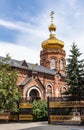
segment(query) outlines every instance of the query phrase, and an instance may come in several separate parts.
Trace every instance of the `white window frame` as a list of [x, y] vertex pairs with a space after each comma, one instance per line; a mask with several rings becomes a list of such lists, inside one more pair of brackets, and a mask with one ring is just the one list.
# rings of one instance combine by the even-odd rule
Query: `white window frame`
[[50, 68], [52, 69], [56, 69], [56, 60], [57, 59], [53, 58], [51, 60]]

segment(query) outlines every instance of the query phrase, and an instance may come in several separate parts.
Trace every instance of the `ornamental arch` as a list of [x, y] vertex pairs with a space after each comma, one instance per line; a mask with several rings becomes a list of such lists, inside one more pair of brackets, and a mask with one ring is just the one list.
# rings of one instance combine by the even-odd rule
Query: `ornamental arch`
[[67, 91], [67, 86], [63, 85], [60, 89], [60, 92], [63, 97], [62, 93], [63, 95], [63, 92]]
[[37, 86], [34, 86], [30, 88], [29, 89], [27, 92], [27, 99], [32, 101], [35, 100], [41, 99], [42, 95], [41, 91], [40, 90]]

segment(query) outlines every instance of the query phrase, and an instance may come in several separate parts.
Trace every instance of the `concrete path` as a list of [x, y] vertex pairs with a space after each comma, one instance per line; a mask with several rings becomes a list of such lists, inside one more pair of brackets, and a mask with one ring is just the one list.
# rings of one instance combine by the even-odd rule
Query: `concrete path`
[[40, 126], [44, 126], [47, 125], [47, 122], [32, 122], [28, 123], [4, 123], [0, 124], [0, 130], [19, 130], [28, 128]]
[[6, 123], [0, 124], [0, 130], [84, 130], [84, 126], [73, 126], [69, 125], [71, 126], [67, 125], [48, 125], [48, 123], [46, 122], [32, 122], [30, 123]]

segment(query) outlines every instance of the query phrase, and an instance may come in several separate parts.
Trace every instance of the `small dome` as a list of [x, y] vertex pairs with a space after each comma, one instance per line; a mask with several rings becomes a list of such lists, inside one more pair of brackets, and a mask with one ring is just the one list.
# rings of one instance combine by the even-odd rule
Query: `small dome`
[[53, 24], [52, 23], [49, 27], [49, 31], [56, 31], [56, 26]]

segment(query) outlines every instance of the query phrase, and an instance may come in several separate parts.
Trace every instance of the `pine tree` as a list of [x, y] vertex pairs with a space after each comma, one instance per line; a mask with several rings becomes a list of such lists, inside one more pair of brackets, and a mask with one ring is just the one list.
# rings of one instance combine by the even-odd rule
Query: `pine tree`
[[70, 86], [68, 90], [68, 91], [65, 92], [65, 94], [69, 94], [73, 96], [79, 96], [79, 97], [84, 95], [84, 58], [83, 60], [79, 60], [79, 59], [81, 55], [81, 54], [78, 48], [77, 47], [77, 46], [74, 42], [72, 45], [72, 49], [70, 50], [71, 54], [70, 54], [68, 59], [67, 60], [68, 64], [67, 62], [66, 72], [67, 70], [67, 75], [66, 79], [69, 86]]

